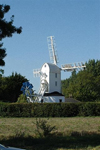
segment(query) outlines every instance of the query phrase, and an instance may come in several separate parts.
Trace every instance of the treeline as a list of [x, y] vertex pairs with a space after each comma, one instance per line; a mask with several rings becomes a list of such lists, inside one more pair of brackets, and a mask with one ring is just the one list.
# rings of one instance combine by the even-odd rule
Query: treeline
[[65, 96], [66, 98], [71, 96], [72, 97], [80, 101], [87, 102], [91, 102], [100, 101], [100, 60], [96, 60], [92, 59], [94, 60], [88, 60], [90, 61], [86, 62], [86, 67], [85, 69], [78, 72], [74, 71], [73, 70], [71, 77], [67, 79], [62, 81], [62, 92]]
[[20, 89], [21, 89], [22, 83], [28, 81], [25, 77], [20, 74], [14, 73], [11, 74], [13, 75], [6, 77], [0, 76], [0, 101], [7, 102], [16, 102], [20, 94], [22, 93]]

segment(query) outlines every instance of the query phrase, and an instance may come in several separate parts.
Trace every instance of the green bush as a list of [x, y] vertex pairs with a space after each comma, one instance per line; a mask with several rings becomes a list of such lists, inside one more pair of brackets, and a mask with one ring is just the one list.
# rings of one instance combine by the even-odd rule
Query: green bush
[[40, 118], [37, 119], [36, 117], [36, 124], [35, 122], [36, 127], [36, 131], [35, 129], [37, 135], [40, 137], [47, 137], [55, 134], [52, 132], [56, 130], [56, 127], [49, 124], [48, 121]]
[[100, 103], [90, 102], [92, 103], [88, 102], [86, 103], [81, 103], [81, 105], [79, 107], [79, 115], [82, 116], [100, 116]]
[[20, 94], [16, 103], [28, 103], [27, 100], [26, 95]]
[[0, 103], [0, 116], [3, 117], [66, 117], [83, 116], [100, 116], [100, 103], [92, 103], [88, 102], [90, 103], [22, 103]]

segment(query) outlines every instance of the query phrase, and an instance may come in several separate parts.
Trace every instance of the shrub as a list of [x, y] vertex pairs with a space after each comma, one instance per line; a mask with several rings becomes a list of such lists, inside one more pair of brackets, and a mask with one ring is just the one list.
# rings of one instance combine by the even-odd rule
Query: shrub
[[66, 117], [83, 116], [100, 116], [100, 103], [92, 103], [88, 102], [90, 103], [0, 103], [0, 116], [3, 117]]
[[62, 112], [61, 116], [64, 117], [70, 117], [77, 116], [79, 112], [78, 107], [79, 105], [75, 103], [65, 103], [63, 106], [63, 102], [61, 106], [62, 108]]
[[96, 102], [92, 103], [94, 102], [88, 102], [86, 103], [81, 103], [79, 106], [79, 115], [82, 116], [100, 116], [100, 103], [94, 103]]
[[28, 103], [27, 100], [26, 95], [20, 94], [16, 103]]
[[55, 126], [50, 126], [52, 125], [48, 124], [48, 121], [40, 118], [37, 119], [36, 117], [36, 124], [35, 122], [36, 128], [36, 134], [41, 137], [46, 137], [50, 136], [54, 134], [53, 131], [57, 129], [56, 128]]

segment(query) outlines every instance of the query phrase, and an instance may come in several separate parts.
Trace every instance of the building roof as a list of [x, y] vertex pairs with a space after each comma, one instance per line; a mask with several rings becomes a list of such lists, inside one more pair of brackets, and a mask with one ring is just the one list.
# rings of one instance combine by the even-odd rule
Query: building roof
[[57, 65], [50, 63], [46, 63], [42, 66], [46, 66], [44, 67], [48, 66], [50, 70], [50, 72], [58, 72], [59, 73], [61, 71], [59, 67]]
[[44, 96], [65, 96], [63, 94], [56, 91], [55, 92], [49, 93], [44, 93]]
[[70, 102], [72, 103], [81, 102], [73, 98], [65, 98], [65, 102]]

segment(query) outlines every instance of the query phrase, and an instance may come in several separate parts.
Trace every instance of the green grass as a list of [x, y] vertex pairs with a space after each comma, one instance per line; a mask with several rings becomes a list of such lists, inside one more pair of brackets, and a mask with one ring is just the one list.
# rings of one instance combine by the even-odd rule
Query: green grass
[[52, 136], [42, 138], [37, 136], [36, 129], [36, 119], [34, 118], [0, 118], [0, 143], [5, 145], [8, 146], [12, 146], [17, 147], [24, 148], [28, 150], [99, 150], [100, 148], [100, 117], [72, 117], [68, 118], [41, 118], [47, 121], [50, 126], [55, 126], [56, 128], [53, 135], [50, 135]]

